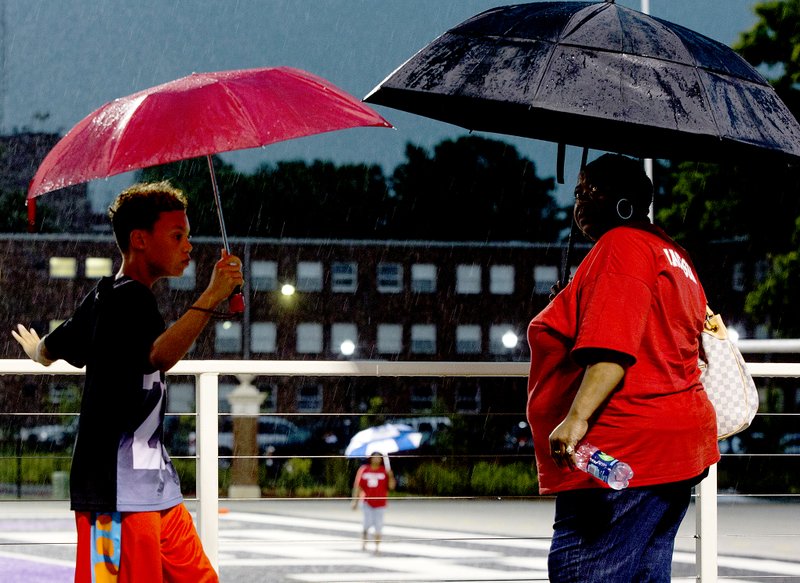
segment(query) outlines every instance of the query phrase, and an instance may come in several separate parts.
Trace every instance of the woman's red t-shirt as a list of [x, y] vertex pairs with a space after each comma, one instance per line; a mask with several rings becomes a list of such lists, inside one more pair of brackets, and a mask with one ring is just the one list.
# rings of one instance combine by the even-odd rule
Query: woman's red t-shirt
[[655, 226], [617, 227], [602, 236], [578, 268], [573, 279], [529, 325], [528, 336], [531, 352], [527, 413], [533, 434], [541, 494], [603, 486], [600, 482], [581, 471], [558, 468], [550, 457], [549, 434], [565, 418], [585, 372], [576, 359], [584, 349], [609, 349], [634, 358], [622, 382], [592, 418], [585, 440], [630, 465], [634, 473], [630, 487], [667, 483], [694, 478], [719, 459], [715, 412], [699, 380], [698, 351], [706, 304], [705, 294], [685, 252]]

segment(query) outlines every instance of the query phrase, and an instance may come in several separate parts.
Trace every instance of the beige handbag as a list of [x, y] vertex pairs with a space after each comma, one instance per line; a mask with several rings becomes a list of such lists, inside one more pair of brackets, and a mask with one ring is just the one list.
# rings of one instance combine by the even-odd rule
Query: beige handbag
[[758, 393], [753, 379], [748, 371], [742, 354], [729, 337], [721, 316], [707, 307], [706, 319], [701, 337], [705, 358], [701, 357], [699, 364], [701, 371], [700, 379], [716, 411], [719, 441], [729, 437], [747, 428], [758, 411]]

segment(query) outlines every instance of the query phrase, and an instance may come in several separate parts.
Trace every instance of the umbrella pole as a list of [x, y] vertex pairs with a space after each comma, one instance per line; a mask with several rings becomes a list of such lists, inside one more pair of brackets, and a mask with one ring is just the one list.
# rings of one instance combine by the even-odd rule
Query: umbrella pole
[[213, 165], [212, 156], [209, 154], [207, 158], [212, 186], [213, 194], [220, 226], [221, 235], [224, 248], [227, 254], [230, 254], [230, 248], [227, 236], [221, 203], [221, 199]]
[[[574, 243], [573, 238], [578, 230], [574, 218], [570, 217], [570, 230], [566, 248], [563, 257], [560, 282], [562, 289], [569, 281], [571, 257]], [[563, 174], [564, 154], [562, 151], [563, 144], [559, 144], [559, 161], [560, 173], [562, 178], [561, 182], [563, 183]], [[585, 147], [582, 152], [581, 161], [581, 172], [587, 163], [589, 149]]]
[[[229, 255], [231, 252], [225, 226], [222, 208], [221, 199], [213, 165], [212, 156], [209, 154], [207, 158], [215, 203], [219, 221], [222, 240], [225, 252]], [[244, 299], [241, 290], [241, 286], [237, 286], [229, 299], [229, 308], [232, 313], [242, 313], [244, 310]]]

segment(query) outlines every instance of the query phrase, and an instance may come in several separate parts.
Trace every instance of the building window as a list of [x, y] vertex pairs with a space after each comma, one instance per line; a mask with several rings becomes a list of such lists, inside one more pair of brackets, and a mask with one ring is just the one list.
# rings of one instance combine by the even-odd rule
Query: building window
[[402, 325], [398, 324], [379, 324], [377, 328], [377, 351], [381, 354], [399, 354], [402, 350]]
[[541, 295], [549, 295], [551, 288], [555, 285], [558, 280], [558, 268], [554, 266], [536, 266], [534, 269], [534, 293]]
[[240, 353], [242, 350], [242, 325], [238, 322], [225, 321], [223, 322], [218, 322], [215, 327], [216, 332], [215, 337], [215, 351], [219, 353]]
[[331, 352], [334, 354], [341, 354], [347, 356], [352, 355], [358, 345], [357, 325], [350, 323], [336, 323], [331, 325]]
[[170, 289], [177, 290], [191, 290], [195, 289], [196, 283], [196, 264], [194, 260], [191, 260], [189, 264], [180, 277], [172, 277], [168, 278], [169, 285]]
[[323, 392], [322, 385], [318, 384], [316, 385], [309, 385], [303, 386], [297, 389], [296, 403], [298, 412], [314, 413], [323, 411]]
[[[228, 398], [231, 393], [237, 388], [237, 385], [232, 383], [226, 383], [220, 382], [218, 390], [218, 404], [219, 412], [230, 414], [231, 412], [231, 404]], [[224, 418], [219, 419], [223, 422], [232, 423], [232, 419], [230, 415], [228, 415]], [[232, 425], [228, 426], [232, 428]]]
[[767, 277], [769, 273], [770, 266], [769, 261], [762, 259], [755, 262], [754, 267], [754, 275], [753, 275], [755, 283], [763, 283]]
[[182, 414], [195, 412], [195, 397], [196, 393], [194, 383], [170, 382], [169, 389], [166, 394], [167, 396], [167, 413], [178, 413]]
[[297, 269], [297, 290], [307, 292], [317, 292], [322, 290], [322, 264], [319, 262], [298, 262]]
[[277, 335], [276, 324], [271, 322], [254, 322], [251, 326], [251, 351], [254, 353], [274, 353], [276, 350], [276, 343]]
[[731, 286], [733, 291], [739, 292], [743, 292], [745, 289], [745, 267], [743, 262], [736, 262], [732, 267], [732, 281]]
[[302, 323], [297, 325], [297, 352], [301, 354], [306, 354], [321, 353], [323, 345], [323, 329], [321, 324], [315, 323]]
[[455, 410], [460, 413], [479, 412], [481, 409], [481, 391], [479, 386], [475, 385], [476, 386], [460, 386], [456, 388], [455, 406]]
[[490, 326], [489, 335], [490, 350], [492, 354], [507, 354], [516, 348], [519, 342], [518, 337], [512, 325], [508, 324], [499, 324]]
[[434, 406], [437, 392], [435, 386], [415, 386], [411, 388], [410, 395], [410, 409], [414, 412], [424, 412], [432, 410]]
[[436, 265], [430, 264], [413, 264], [411, 267], [411, 291], [417, 293], [432, 293], [436, 292], [437, 286], [437, 269]]
[[357, 289], [357, 264], [354, 262], [335, 262], [331, 264], [331, 291], [342, 293], [354, 293]]
[[277, 403], [278, 385], [271, 383], [260, 383], [257, 387], [259, 391], [266, 396], [264, 401], [261, 406], [261, 411], [272, 412], [277, 411]]
[[514, 293], [515, 283], [515, 270], [514, 266], [508, 265], [497, 265], [490, 268], [490, 293], [500, 295], [509, 295]]
[[481, 292], [481, 267], [478, 265], [458, 265], [456, 272], [456, 292], [460, 294], [477, 294]]
[[398, 293], [402, 291], [403, 287], [403, 266], [399, 263], [379, 263], [377, 267], [377, 290], [382, 293]]
[[85, 269], [85, 277], [90, 278], [97, 278], [112, 276], [112, 261], [110, 258], [90, 257], [85, 260], [84, 271]]
[[276, 290], [278, 286], [277, 275], [277, 262], [273, 261], [257, 260], [251, 263], [250, 270], [250, 281], [252, 290], [260, 292], [272, 291]]
[[459, 325], [456, 329], [456, 352], [460, 354], [476, 354], [481, 352], [481, 329], [479, 325]]
[[435, 325], [425, 324], [417, 324], [411, 326], [411, 352], [418, 354], [436, 354], [436, 329]]
[[77, 261], [75, 258], [67, 257], [51, 257], [49, 260], [49, 274], [51, 278], [58, 279], [71, 279], [76, 277], [77, 273]]

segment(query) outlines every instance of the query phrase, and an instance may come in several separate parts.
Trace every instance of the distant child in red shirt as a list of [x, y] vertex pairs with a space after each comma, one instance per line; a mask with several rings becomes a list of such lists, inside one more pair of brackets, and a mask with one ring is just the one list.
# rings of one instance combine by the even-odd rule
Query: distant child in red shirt
[[396, 481], [391, 469], [384, 463], [383, 456], [379, 453], [375, 452], [370, 455], [369, 463], [361, 466], [358, 470], [354, 481], [352, 495], [352, 506], [354, 510], [361, 504], [363, 515], [362, 550], [366, 550], [369, 530], [374, 529], [375, 554], [378, 553], [381, 540], [384, 516], [389, 491], [395, 489]]

